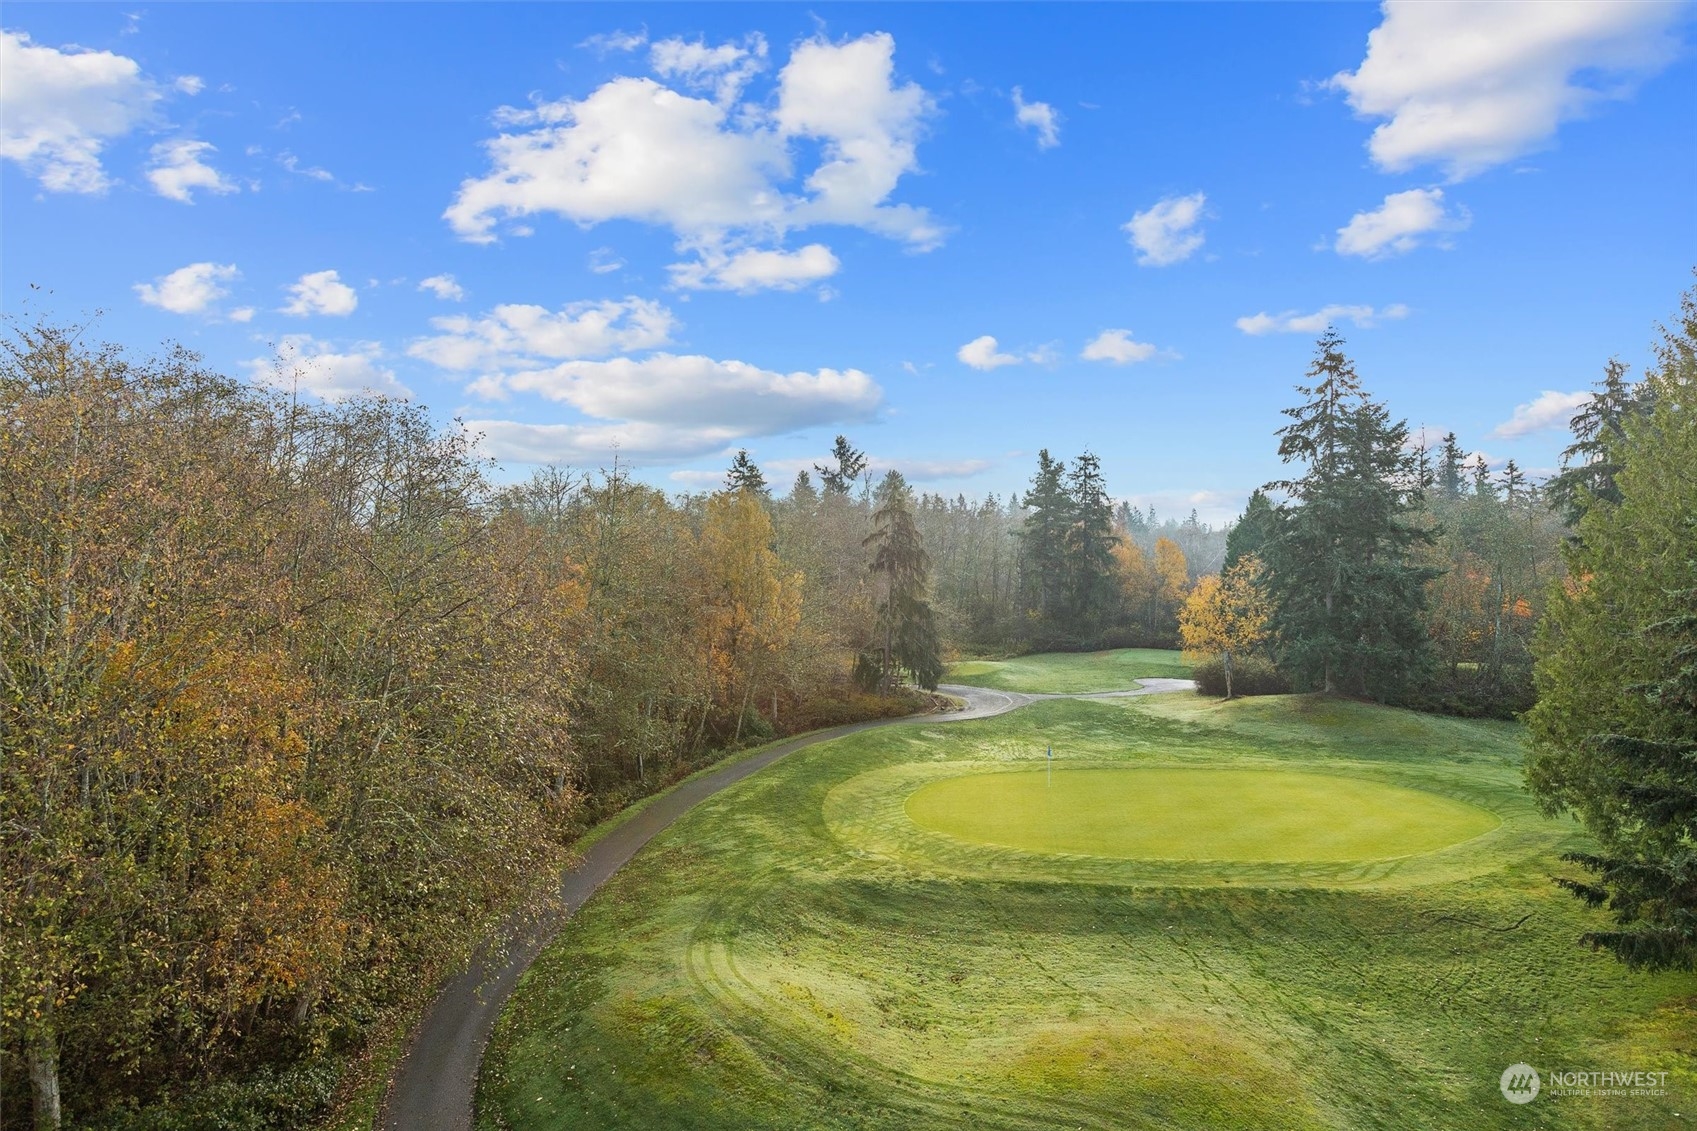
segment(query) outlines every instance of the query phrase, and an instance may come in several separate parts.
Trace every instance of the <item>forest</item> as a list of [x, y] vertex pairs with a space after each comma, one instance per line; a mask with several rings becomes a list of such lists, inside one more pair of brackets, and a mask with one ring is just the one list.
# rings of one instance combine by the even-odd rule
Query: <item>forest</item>
[[1652, 370], [1637, 380], [1615, 361], [1575, 419], [1564, 469], [1543, 481], [1466, 455], [1453, 433], [1427, 448], [1369, 391], [1335, 332], [1323, 335], [1275, 441], [1289, 478], [1267, 484], [1225, 530], [1132, 507], [1089, 450], [1063, 459], [1042, 450], [1025, 491], [1003, 498], [929, 495], [892, 470], [876, 480], [848, 437], [782, 490], [741, 450], [717, 492], [666, 495], [619, 466], [593, 471], [548, 467], [506, 482], [468, 435], [410, 402], [364, 397], [322, 404], [215, 373], [181, 348], [148, 359], [89, 341], [90, 327], [13, 326], [0, 365], [0, 984], [5, 1079], [4, 1126], [156, 1127], [310, 1124], [359, 1083], [368, 1049], [405, 1031], [432, 988], [517, 911], [543, 906], [578, 837], [604, 817], [735, 750], [836, 723], [948, 708], [935, 689], [955, 658], [1182, 645], [1206, 694], [1314, 692], [1456, 715], [1529, 720], [1531, 789], [1549, 811], [1575, 811], [1600, 842], [1564, 882], [1585, 901], [1618, 911], [1622, 927], [1589, 940], [1640, 966], [1689, 966], [1697, 927], [1685, 829], [1697, 805], [1689, 762], [1697, 703], [1697, 513], [1691, 511], [1697, 308], [1689, 294]]

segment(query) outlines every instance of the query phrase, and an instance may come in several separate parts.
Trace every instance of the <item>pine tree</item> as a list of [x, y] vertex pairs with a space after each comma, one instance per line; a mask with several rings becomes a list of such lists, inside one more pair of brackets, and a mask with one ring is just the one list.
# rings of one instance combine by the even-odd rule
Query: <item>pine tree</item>
[[930, 561], [914, 519], [912, 492], [898, 471], [888, 471], [877, 489], [873, 531], [863, 542], [874, 550], [870, 569], [883, 577], [883, 595], [878, 609], [877, 640], [856, 663], [863, 682], [871, 682], [872, 668], [876, 664], [876, 687], [886, 694], [905, 670], [920, 687], [934, 691], [942, 674], [941, 643], [930, 601]]
[[1464, 454], [1458, 444], [1456, 434], [1452, 431], [1443, 436], [1437, 475], [1437, 486], [1441, 497], [1452, 499], [1458, 497], [1461, 491], [1462, 473]]
[[1283, 412], [1294, 421], [1281, 430], [1280, 457], [1307, 465], [1303, 477], [1269, 485], [1289, 496], [1280, 510], [1282, 535], [1265, 548], [1269, 591], [1274, 600], [1280, 662], [1296, 682], [1331, 694], [1341, 689], [1347, 677], [1350, 691], [1383, 699], [1423, 672], [1428, 646], [1423, 620], [1426, 583], [1436, 572], [1410, 563], [1409, 548], [1430, 536], [1405, 520], [1417, 496], [1405, 422], [1391, 422], [1385, 409], [1367, 396], [1335, 330], [1329, 329], [1319, 341], [1307, 384], [1297, 388], [1307, 401]]
[[1245, 556], [1260, 555], [1266, 546], [1277, 535], [1277, 514], [1267, 494], [1262, 489], [1256, 489], [1249, 498], [1244, 515], [1232, 527], [1227, 536], [1224, 569], [1228, 570]]
[[1614, 929], [1589, 932], [1582, 938], [1634, 967], [1690, 969], [1697, 964], [1697, 670], [1697, 474], [1697, 296], [1697, 290], [1684, 296], [1681, 327], [1665, 335], [1657, 369], [1637, 389], [1619, 385], [1598, 396], [1605, 406], [1642, 406], [1619, 414], [1618, 428], [1598, 414], [1575, 418], [1576, 448], [1588, 456], [1587, 469], [1606, 473], [1567, 497], [1581, 503], [1577, 535], [1566, 548], [1573, 581], [1555, 590], [1536, 643], [1539, 702], [1527, 715], [1532, 744], [1526, 775], [1533, 793], [1549, 811], [1573, 811], [1601, 847], [1568, 858], [1591, 873], [1592, 879], [1558, 881], [1594, 906], [1607, 905], [1617, 922]]
[[1098, 457], [1087, 451], [1076, 459], [1066, 485], [1073, 518], [1063, 537], [1066, 609], [1065, 619], [1074, 636], [1085, 640], [1100, 634], [1113, 613], [1117, 595], [1113, 549], [1114, 541], [1112, 502], [1107, 493]]
[[1020, 534], [1022, 548], [1021, 589], [1026, 608], [1050, 629], [1063, 616], [1066, 604], [1066, 537], [1073, 520], [1073, 501], [1067, 489], [1065, 462], [1052, 459], [1046, 448], [1039, 452], [1038, 469], [1021, 501], [1027, 511]]
[[751, 491], [763, 501], [770, 501], [770, 492], [766, 479], [758, 466], [751, 460], [746, 449], [739, 449], [727, 472], [725, 486], [727, 491], [734, 493], [742, 491]]
[[1548, 481], [1548, 494], [1566, 516], [1570, 525], [1576, 525], [1593, 501], [1619, 503], [1620, 495], [1615, 479], [1620, 467], [1613, 454], [1624, 436], [1627, 420], [1647, 414], [1653, 407], [1653, 382], [1634, 384], [1627, 380], [1628, 368], [1617, 359], [1610, 359], [1591, 399], [1570, 421], [1575, 439], [1562, 453], [1563, 469]]
[[831, 454], [836, 466], [831, 467], [815, 464], [813, 469], [820, 475], [825, 495], [847, 496], [867, 467], [867, 460], [865, 453], [853, 447], [844, 435], [837, 435]]

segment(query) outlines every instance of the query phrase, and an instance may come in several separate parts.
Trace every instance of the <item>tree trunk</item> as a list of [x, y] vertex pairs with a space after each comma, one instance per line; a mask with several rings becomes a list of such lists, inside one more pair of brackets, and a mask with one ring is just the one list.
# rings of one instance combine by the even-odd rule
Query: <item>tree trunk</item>
[[30, 1036], [27, 1050], [28, 1072], [31, 1081], [34, 1101], [34, 1126], [37, 1131], [58, 1131], [61, 1125], [61, 1103], [58, 1061], [57, 1039], [49, 1015]]
[[1222, 654], [1223, 660], [1223, 668], [1226, 686], [1226, 697], [1228, 701], [1233, 698], [1233, 660], [1231, 651], [1227, 651]]

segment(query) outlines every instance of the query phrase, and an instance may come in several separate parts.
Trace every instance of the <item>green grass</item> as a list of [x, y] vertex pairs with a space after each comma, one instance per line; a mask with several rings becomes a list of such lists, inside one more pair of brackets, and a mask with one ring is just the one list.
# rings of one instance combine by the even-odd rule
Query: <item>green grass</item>
[[1092, 653], [1048, 653], [1017, 657], [1002, 661], [980, 660], [961, 661], [947, 667], [943, 682], [1005, 690], [1037, 693], [1080, 694], [1132, 689], [1137, 679], [1154, 677], [1189, 678], [1192, 669], [1178, 651], [1151, 649], [1123, 649]]
[[1264, 769], [1134, 769], [1120, 768], [967, 773], [934, 781], [910, 793], [903, 808], [917, 827], [969, 842], [1039, 853], [1071, 853], [1133, 860], [1288, 863], [1386, 860], [1432, 852], [1489, 832], [1502, 822], [1488, 811], [1429, 792], [1339, 776]]
[[[1656, 1128], [1681, 1125], [1697, 1101], [1697, 976], [1633, 974], [1574, 943], [1578, 933], [1605, 921], [1549, 882], [1561, 851], [1584, 844], [1571, 822], [1542, 818], [1520, 789], [1519, 728], [1294, 696], [1221, 703], [1178, 694], [1133, 700], [1042, 702], [995, 720], [881, 729], [809, 748], [708, 801], [674, 825], [591, 900], [527, 975], [498, 1023], [480, 1084], [478, 1125], [487, 1128], [1397, 1128]], [[1147, 773], [1313, 775], [1488, 811], [1495, 825], [1448, 848], [1392, 859], [1268, 861], [1129, 860], [974, 843], [922, 828], [906, 816], [907, 799], [934, 782], [1041, 769], [1048, 743], [1077, 763]], [[1521, 1059], [1542, 1069], [1669, 1071], [1666, 1097], [1543, 1096], [1522, 1109], [1496, 1091], [1502, 1069]]]

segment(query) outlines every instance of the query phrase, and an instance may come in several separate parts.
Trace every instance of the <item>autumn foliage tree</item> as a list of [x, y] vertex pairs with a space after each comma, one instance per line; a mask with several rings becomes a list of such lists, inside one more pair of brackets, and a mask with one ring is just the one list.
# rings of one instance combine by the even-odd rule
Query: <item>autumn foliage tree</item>
[[1222, 662], [1226, 699], [1232, 699], [1234, 670], [1236, 660], [1260, 646], [1269, 638], [1270, 602], [1260, 583], [1261, 563], [1257, 557], [1245, 554], [1221, 575], [1207, 575], [1200, 579], [1187, 598], [1179, 616], [1179, 630], [1184, 652], [1198, 660], [1217, 656]]

